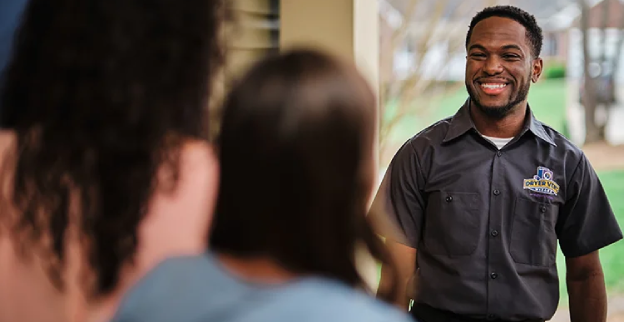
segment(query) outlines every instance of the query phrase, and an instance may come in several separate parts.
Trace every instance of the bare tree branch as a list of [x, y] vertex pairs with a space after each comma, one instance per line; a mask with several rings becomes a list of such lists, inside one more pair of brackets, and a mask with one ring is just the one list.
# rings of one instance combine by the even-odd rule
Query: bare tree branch
[[[380, 59], [385, 70], [380, 72], [385, 76], [381, 79], [380, 91], [382, 118], [379, 127], [380, 152], [383, 156], [390, 143], [388, 138], [396, 127], [407, 117], [415, 115], [421, 116], [428, 115], [437, 104], [446, 93], [460, 89], [464, 86], [463, 82], [447, 83], [444, 77], [448, 73], [450, 62], [461, 54], [465, 54], [465, 40], [467, 23], [462, 22], [469, 18], [468, 14], [479, 7], [496, 5], [503, 0], [461, 1], [458, 6], [450, 7], [450, 0], [412, 0], [407, 4], [407, 8], [402, 15], [403, 19], [399, 27], [392, 31], [391, 42], [381, 48]], [[411, 65], [407, 74], [398, 74], [391, 69], [395, 66], [396, 54], [407, 42], [414, 44], [412, 52], [403, 51], [404, 55], [409, 55], [407, 59]], [[424, 7], [426, 1], [430, 11], [425, 14], [416, 11]], [[430, 66], [430, 58], [435, 58], [436, 66]], [[427, 18], [413, 19], [414, 15]], [[399, 56], [405, 60], [406, 56]]]

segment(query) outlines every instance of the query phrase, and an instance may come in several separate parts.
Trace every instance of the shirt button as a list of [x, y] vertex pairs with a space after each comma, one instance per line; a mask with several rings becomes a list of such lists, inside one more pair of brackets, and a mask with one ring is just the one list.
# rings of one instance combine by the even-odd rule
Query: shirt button
[[490, 234], [491, 234], [492, 237], [497, 237], [499, 234], [500, 233], [496, 230], [492, 230]]
[[447, 196], [446, 198], [446, 202], [452, 202], [453, 201], [453, 197], [451, 196]]
[[501, 157], [502, 156], [502, 152], [500, 151], [498, 151], [497, 154], [498, 157]]
[[500, 195], [500, 191], [498, 189], [494, 189], [493, 192], [494, 195], [496, 196]]
[[493, 314], [489, 314], [488, 316], [487, 314], [487, 320], [492, 321], [497, 319], [497, 316]]
[[497, 273], [491, 273], [490, 276], [492, 279], [497, 279], [498, 275]]
[[540, 211], [541, 213], [545, 213], [546, 211], [546, 207], [544, 206], [540, 206]]

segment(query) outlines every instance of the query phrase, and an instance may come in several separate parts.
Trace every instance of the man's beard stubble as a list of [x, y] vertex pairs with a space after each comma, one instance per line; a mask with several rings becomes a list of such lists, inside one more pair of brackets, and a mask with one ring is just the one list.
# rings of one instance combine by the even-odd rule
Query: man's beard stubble
[[516, 96], [511, 98], [507, 104], [500, 106], [495, 106], [487, 107], [482, 105], [478, 99], [476, 94], [468, 84], [466, 84], [466, 87], [472, 102], [476, 108], [478, 108], [482, 113], [490, 118], [497, 120], [503, 119], [514, 107], [526, 99], [527, 97], [530, 86], [530, 80], [525, 85], [521, 87], [519, 91]]

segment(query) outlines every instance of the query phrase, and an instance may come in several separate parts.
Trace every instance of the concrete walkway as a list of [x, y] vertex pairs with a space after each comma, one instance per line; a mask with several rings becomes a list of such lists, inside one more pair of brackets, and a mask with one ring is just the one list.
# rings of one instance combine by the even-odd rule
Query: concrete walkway
[[[624, 322], [624, 296], [619, 297], [610, 297], [608, 305], [608, 313], [607, 322]], [[570, 322], [569, 309], [566, 307], [561, 307], [556, 313], [551, 322]], [[560, 296], [567, 296], [567, 294], [563, 294]]]

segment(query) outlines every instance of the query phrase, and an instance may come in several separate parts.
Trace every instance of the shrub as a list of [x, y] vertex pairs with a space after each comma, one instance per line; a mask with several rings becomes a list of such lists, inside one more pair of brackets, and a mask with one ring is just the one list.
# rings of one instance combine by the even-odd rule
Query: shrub
[[563, 64], [554, 64], [547, 66], [544, 71], [544, 76], [546, 79], [550, 79], [565, 78], [566, 72], [566, 66]]

